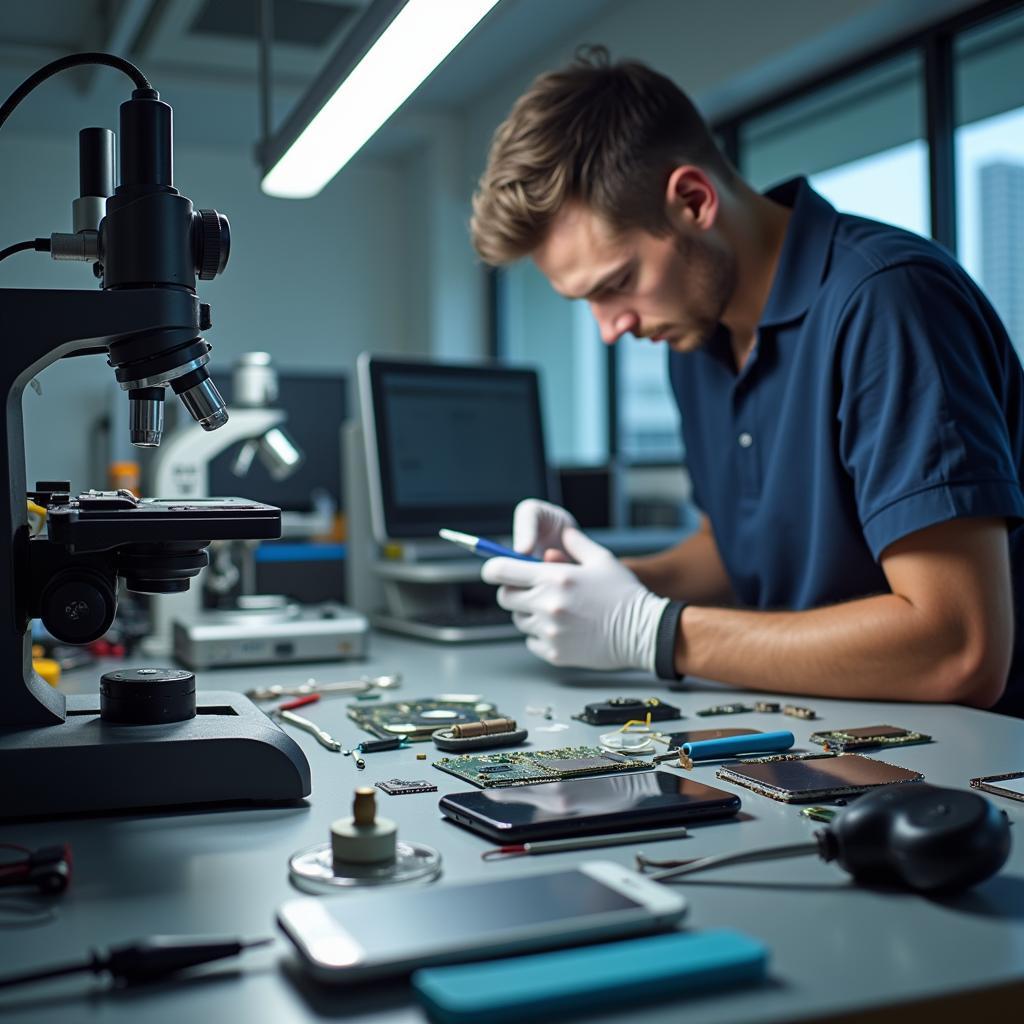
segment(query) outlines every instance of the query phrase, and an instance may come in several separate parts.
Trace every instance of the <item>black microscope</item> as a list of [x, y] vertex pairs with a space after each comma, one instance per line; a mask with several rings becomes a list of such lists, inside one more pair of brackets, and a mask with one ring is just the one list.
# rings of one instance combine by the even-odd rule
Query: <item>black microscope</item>
[[[131, 442], [146, 448], [160, 444], [166, 387], [177, 394], [194, 419], [210, 431], [226, 423], [227, 410], [208, 372], [210, 307], [196, 298], [196, 279], [211, 280], [227, 265], [230, 240], [227, 219], [213, 210], [198, 210], [173, 187], [172, 111], [133, 64], [108, 54], [75, 54], [36, 71], [0, 108], [0, 129], [16, 105], [40, 82], [66, 68], [92, 63], [114, 67], [131, 77], [136, 87], [120, 110], [120, 183], [113, 189], [113, 132], [91, 127], [80, 132], [80, 198], [73, 203], [74, 231], [0, 250], [0, 259], [22, 247], [49, 250], [54, 258], [89, 261], [100, 284], [99, 290], [0, 289], [0, 393], [7, 397], [0, 427], [0, 471], [9, 481], [8, 501], [0, 503], [0, 572], [8, 586], [0, 607], [0, 818], [206, 804], [295, 801], [310, 793], [310, 769], [301, 749], [245, 697], [233, 692], [202, 692], [198, 702], [191, 672], [149, 667], [105, 673], [97, 695], [62, 695], [33, 672], [29, 620], [38, 617], [59, 640], [85, 644], [105, 633], [115, 614], [118, 576], [135, 592], [154, 594], [180, 592], [207, 563], [211, 540], [272, 538], [280, 535], [280, 509], [238, 498], [195, 501], [139, 500], [128, 491], [73, 494], [67, 481], [43, 481], [27, 492], [21, 399], [26, 384], [56, 359], [102, 352], [131, 405]], [[46, 529], [31, 536], [27, 512], [29, 499], [46, 509]]]

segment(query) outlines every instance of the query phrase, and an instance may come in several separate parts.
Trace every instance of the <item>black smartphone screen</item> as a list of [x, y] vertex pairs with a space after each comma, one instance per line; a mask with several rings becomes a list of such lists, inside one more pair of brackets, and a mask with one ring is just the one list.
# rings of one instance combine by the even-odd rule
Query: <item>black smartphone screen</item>
[[737, 796], [668, 772], [656, 771], [599, 778], [575, 779], [567, 781], [457, 793], [440, 799], [439, 806], [445, 815], [468, 828], [505, 843], [684, 824], [695, 819], [734, 815], [741, 805]]

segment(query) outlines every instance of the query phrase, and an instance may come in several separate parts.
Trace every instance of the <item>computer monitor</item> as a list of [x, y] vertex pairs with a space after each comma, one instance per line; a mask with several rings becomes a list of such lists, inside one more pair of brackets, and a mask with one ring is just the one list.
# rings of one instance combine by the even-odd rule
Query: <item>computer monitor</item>
[[366, 448], [372, 528], [378, 542], [435, 538], [442, 526], [483, 536], [510, 535], [514, 506], [525, 497], [548, 498], [549, 491], [537, 373], [533, 370], [483, 365], [447, 364], [386, 358], [363, 353], [358, 360], [358, 377]]

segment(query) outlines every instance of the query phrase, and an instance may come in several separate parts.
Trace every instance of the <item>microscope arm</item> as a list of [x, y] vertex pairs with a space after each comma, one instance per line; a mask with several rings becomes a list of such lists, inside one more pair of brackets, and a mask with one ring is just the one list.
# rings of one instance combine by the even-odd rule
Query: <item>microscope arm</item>
[[282, 409], [232, 408], [231, 419], [216, 431], [208, 432], [195, 424], [189, 424], [166, 439], [158, 452], [152, 485], [153, 495], [159, 498], [196, 498], [209, 496], [208, 467], [213, 459], [237, 442], [258, 438], [271, 428], [284, 422], [288, 414]]

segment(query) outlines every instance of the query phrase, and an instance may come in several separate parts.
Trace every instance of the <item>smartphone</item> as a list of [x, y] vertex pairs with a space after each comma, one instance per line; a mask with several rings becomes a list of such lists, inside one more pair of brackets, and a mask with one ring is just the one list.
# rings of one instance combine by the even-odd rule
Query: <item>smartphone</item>
[[800, 760], [772, 760], [741, 762], [717, 769], [717, 777], [783, 802], [813, 801], [863, 792], [874, 787], [921, 781], [924, 777], [921, 773], [857, 754], [816, 755]]
[[407, 974], [419, 966], [478, 959], [670, 929], [685, 914], [686, 902], [680, 894], [614, 862], [594, 861], [569, 869], [517, 877], [425, 888], [377, 891], [371, 894], [295, 899], [282, 904], [277, 913], [278, 924], [294, 944], [305, 968], [317, 979], [328, 983], [349, 984], [390, 975]]
[[694, 820], [735, 815], [741, 804], [737, 796], [685, 777], [661, 771], [653, 771], [457, 793], [443, 797], [438, 804], [444, 816], [490, 839], [504, 844], [589, 834], [617, 832], [686, 823]]
[[992, 776], [973, 778], [968, 781], [972, 788], [993, 794], [1024, 802], [1024, 772], [1015, 772]]

